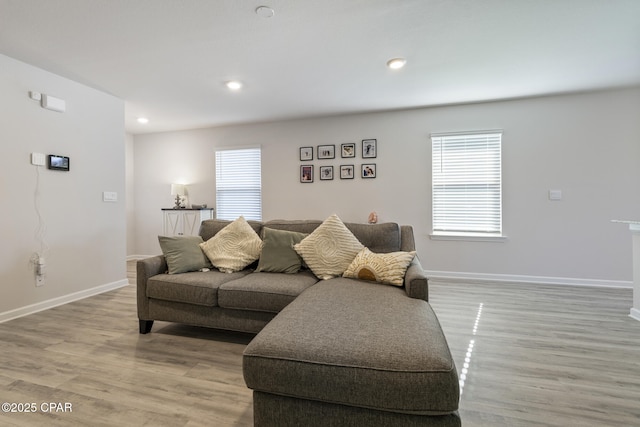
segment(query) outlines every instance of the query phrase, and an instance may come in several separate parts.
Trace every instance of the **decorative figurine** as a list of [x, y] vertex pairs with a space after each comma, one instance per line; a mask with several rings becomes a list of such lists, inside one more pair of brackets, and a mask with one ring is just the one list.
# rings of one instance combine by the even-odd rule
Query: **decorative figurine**
[[368, 221], [369, 224], [376, 224], [378, 220], [378, 217], [376, 212], [374, 211], [369, 214]]

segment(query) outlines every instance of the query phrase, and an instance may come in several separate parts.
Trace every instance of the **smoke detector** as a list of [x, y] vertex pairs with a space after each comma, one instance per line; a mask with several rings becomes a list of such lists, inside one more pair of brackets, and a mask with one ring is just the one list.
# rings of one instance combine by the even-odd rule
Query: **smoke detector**
[[263, 18], [269, 18], [273, 17], [275, 13], [273, 9], [267, 6], [260, 6], [255, 9], [255, 13], [259, 16]]

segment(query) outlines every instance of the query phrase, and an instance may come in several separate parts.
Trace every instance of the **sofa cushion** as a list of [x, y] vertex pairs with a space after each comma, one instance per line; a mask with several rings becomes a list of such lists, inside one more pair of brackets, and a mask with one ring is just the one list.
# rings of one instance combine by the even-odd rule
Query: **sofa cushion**
[[338, 217], [335, 213], [329, 217], [308, 236], [299, 243], [293, 246], [297, 253], [301, 255], [306, 264], [319, 279], [328, 279], [342, 275], [363, 246]]
[[386, 253], [390, 252], [401, 251], [401, 231], [400, 226], [396, 223], [365, 224], [361, 223], [345, 223], [346, 226], [362, 244], [373, 252], [378, 253]]
[[245, 349], [243, 359], [243, 372], [247, 386], [257, 391], [333, 403], [407, 413], [434, 415], [452, 413], [458, 409], [459, 387], [457, 372], [445, 338], [434, 312], [426, 301], [409, 298], [403, 289], [390, 286], [374, 286], [354, 279], [338, 278], [320, 282], [307, 290], [278, 314], [252, 341]]
[[[401, 247], [402, 242], [401, 227], [396, 223], [391, 223], [369, 224], [344, 222], [344, 224], [362, 244], [375, 253], [382, 253], [407, 250]], [[292, 231], [310, 234], [323, 223], [318, 220], [280, 220], [272, 220], [264, 223], [264, 227], [275, 229]], [[409, 234], [413, 237], [412, 233]]]
[[356, 256], [343, 275], [343, 277], [379, 282], [379, 283], [400, 286], [404, 285], [404, 276], [409, 265], [415, 256], [416, 251], [406, 252], [402, 251], [387, 253], [373, 253], [365, 246]]
[[271, 220], [264, 223], [264, 227], [267, 227], [273, 229], [292, 231], [302, 233], [309, 234], [313, 232], [316, 228], [322, 224], [322, 221], [316, 220], [284, 220]]
[[229, 224], [208, 240], [201, 244], [202, 249], [213, 265], [221, 271], [227, 273], [238, 272], [258, 259], [260, 255], [262, 246], [262, 241], [251, 226], [247, 222], [241, 215], [238, 219]]
[[278, 313], [306, 289], [317, 283], [318, 279], [309, 271], [302, 271], [296, 274], [274, 273], [255, 273], [249, 274], [239, 279], [222, 284], [218, 292], [218, 303], [220, 307], [234, 309], [272, 312]]
[[293, 249], [293, 245], [298, 243], [308, 235], [308, 234], [290, 231], [273, 229], [263, 226], [262, 233], [263, 246], [256, 272], [295, 273], [299, 271], [302, 265], [302, 260], [298, 253]]
[[223, 283], [240, 278], [249, 272], [245, 271], [229, 274], [214, 270], [206, 272], [191, 272], [175, 275], [165, 274], [161, 274], [153, 276], [148, 279], [146, 291], [146, 296], [150, 298], [208, 306], [218, 306], [218, 289]]
[[202, 250], [200, 246], [203, 241], [200, 236], [158, 236], [159, 243], [167, 264], [169, 274], [175, 274], [200, 270], [204, 268], [212, 268], [213, 266]]

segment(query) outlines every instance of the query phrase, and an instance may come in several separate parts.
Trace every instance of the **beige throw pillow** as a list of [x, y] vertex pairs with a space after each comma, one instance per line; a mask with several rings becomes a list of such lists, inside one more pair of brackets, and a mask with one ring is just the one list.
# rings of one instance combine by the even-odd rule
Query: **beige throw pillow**
[[221, 271], [227, 273], [238, 272], [258, 259], [260, 255], [262, 247], [262, 240], [242, 216], [237, 219], [225, 227], [208, 240], [200, 245], [202, 249], [213, 265]]
[[294, 246], [295, 251], [302, 257], [306, 264], [317, 277], [324, 280], [342, 275], [363, 246], [338, 217], [334, 214], [328, 218], [308, 236]]
[[365, 247], [360, 251], [344, 273], [342, 277], [355, 278], [365, 280], [374, 281], [385, 284], [398, 286], [402, 286], [407, 268], [414, 258], [416, 253], [415, 251], [407, 252], [374, 253]]

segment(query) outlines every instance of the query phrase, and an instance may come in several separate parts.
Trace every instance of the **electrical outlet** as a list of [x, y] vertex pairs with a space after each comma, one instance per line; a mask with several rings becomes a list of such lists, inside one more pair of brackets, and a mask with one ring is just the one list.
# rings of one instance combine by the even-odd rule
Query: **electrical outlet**
[[35, 277], [35, 283], [36, 287], [44, 286], [45, 282], [45, 275], [46, 265], [44, 257], [43, 257], [36, 253], [34, 253], [31, 258], [32, 268], [33, 266]]

